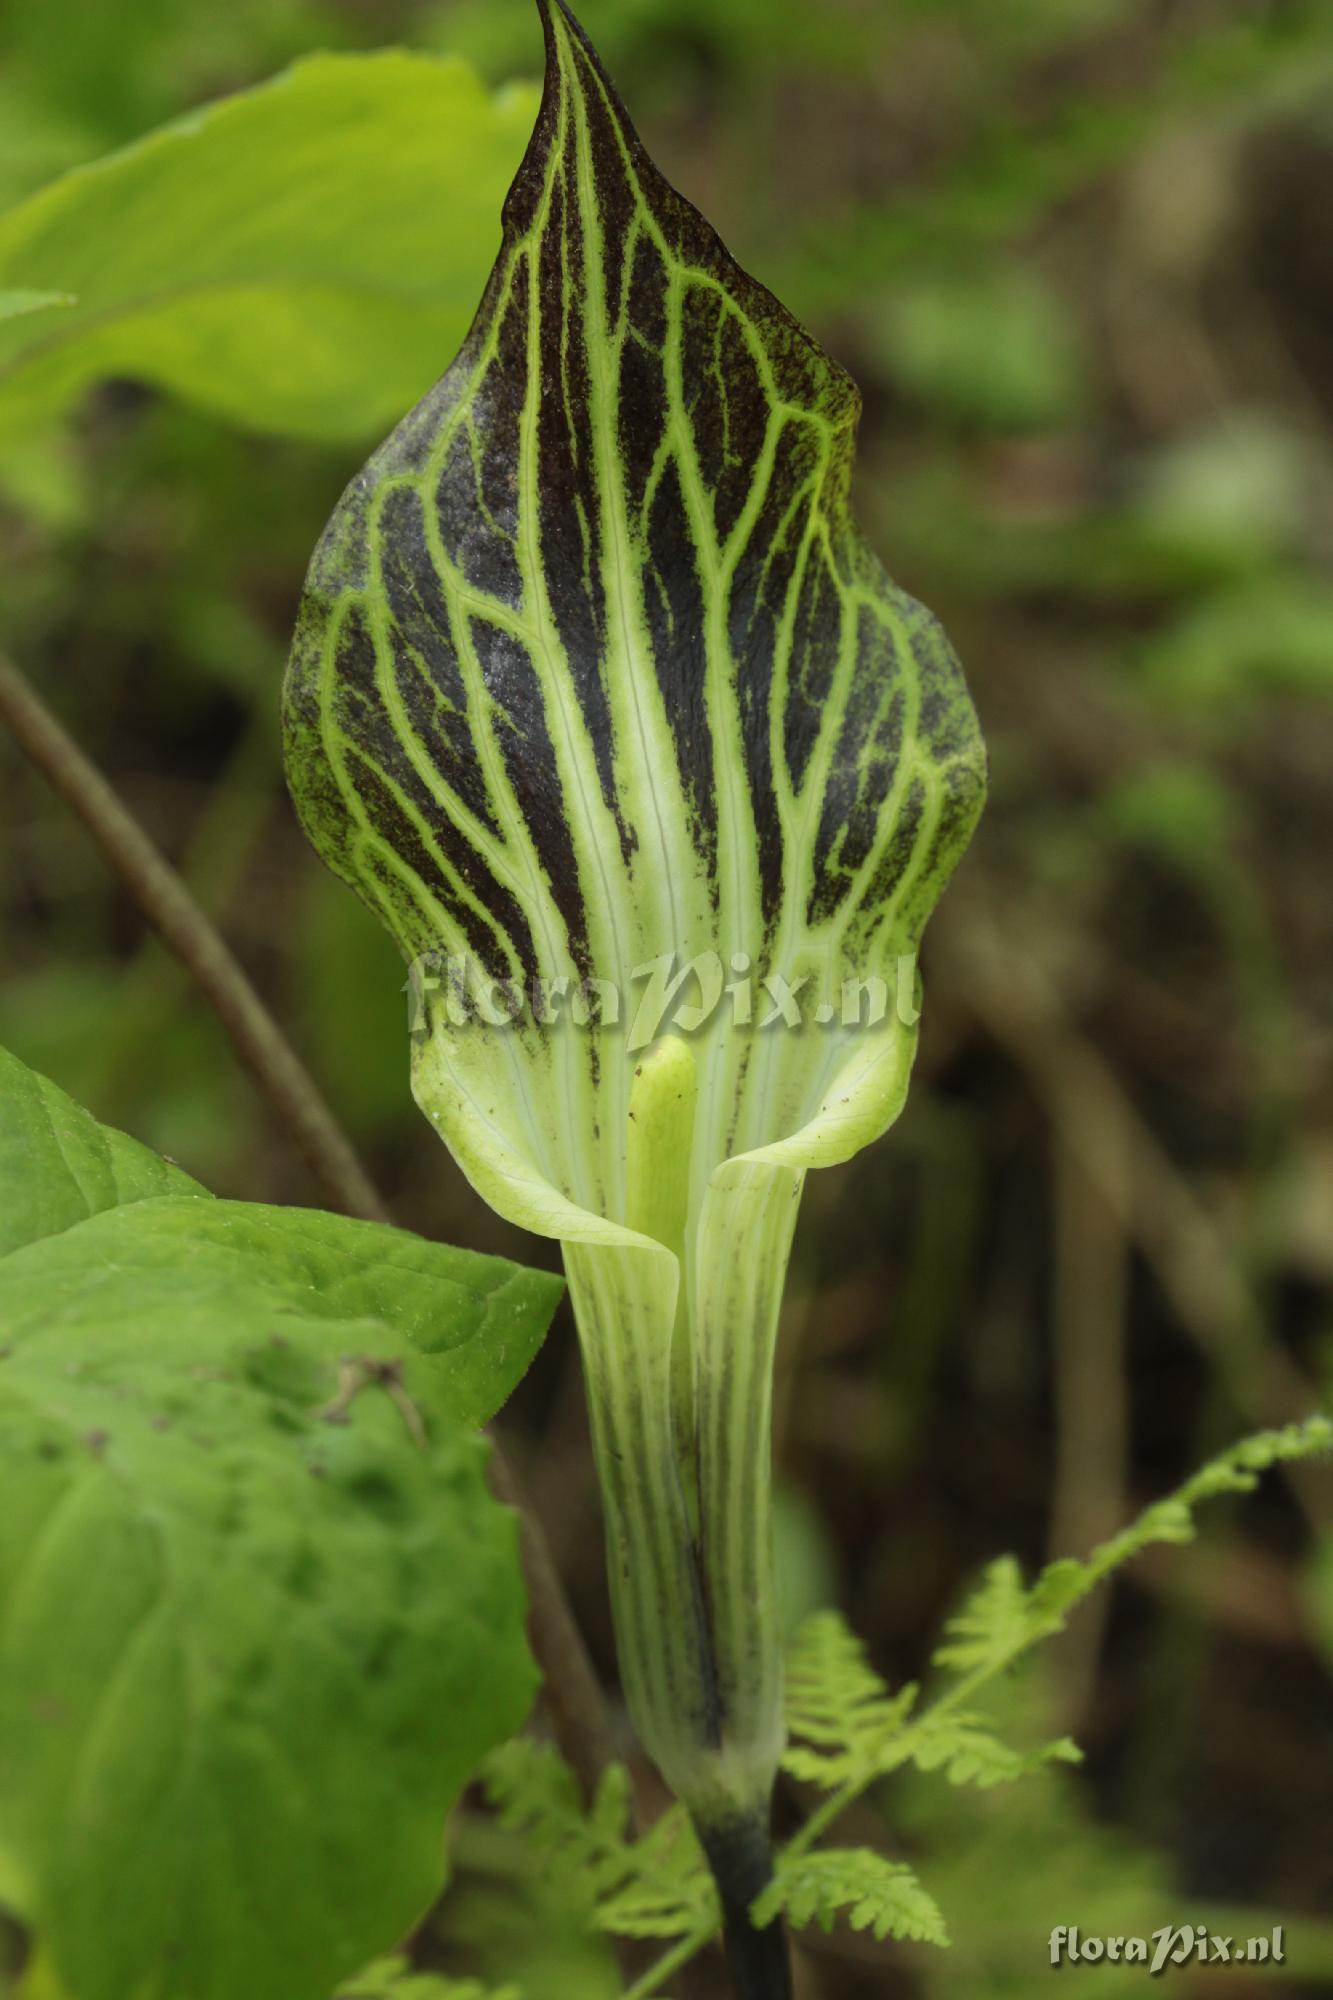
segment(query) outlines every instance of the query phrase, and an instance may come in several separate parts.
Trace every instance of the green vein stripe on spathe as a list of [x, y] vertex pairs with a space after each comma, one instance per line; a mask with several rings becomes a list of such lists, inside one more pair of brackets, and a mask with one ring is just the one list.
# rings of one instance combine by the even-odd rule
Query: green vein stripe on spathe
[[454, 365], [353, 483], [316, 556], [290, 681], [289, 715], [312, 749], [298, 773], [301, 808], [326, 856], [380, 906], [407, 950], [463, 949], [498, 978], [566, 973], [617, 978], [661, 951], [745, 950], [761, 969], [812, 951], [825, 966], [875, 957], [890, 936], [909, 949], [936, 879], [951, 863], [979, 796], [976, 732], [952, 655], [931, 618], [893, 586], [857, 535], [847, 502], [858, 393], [654, 169], [581, 33], [553, 0], [545, 0], [548, 83], [532, 141], [506, 205], [503, 246], [471, 333]]

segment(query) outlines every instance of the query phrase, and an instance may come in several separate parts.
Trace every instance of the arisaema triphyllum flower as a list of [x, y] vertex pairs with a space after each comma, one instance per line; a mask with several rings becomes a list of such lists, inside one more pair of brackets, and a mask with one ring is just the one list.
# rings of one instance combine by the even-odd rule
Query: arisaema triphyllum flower
[[770, 1396], [778, 1309], [804, 1174], [846, 1159], [885, 1130], [902, 1105], [914, 1048], [914, 957], [921, 927], [969, 836], [984, 794], [984, 760], [974, 714], [950, 648], [932, 617], [892, 584], [854, 525], [848, 495], [859, 400], [855, 387], [653, 167], [587, 40], [558, 0], [543, 0], [547, 83], [536, 129], [504, 209], [502, 247], [463, 351], [347, 489], [312, 561], [285, 697], [289, 779], [304, 823], [326, 861], [379, 912], [413, 967], [412, 1089], [471, 1183], [509, 1220], [561, 1241], [586, 1369], [624, 1690], [641, 1739], [700, 1830], [737, 1935], [768, 1867], [767, 1813], [782, 1740], [779, 1630], [770, 1552]]

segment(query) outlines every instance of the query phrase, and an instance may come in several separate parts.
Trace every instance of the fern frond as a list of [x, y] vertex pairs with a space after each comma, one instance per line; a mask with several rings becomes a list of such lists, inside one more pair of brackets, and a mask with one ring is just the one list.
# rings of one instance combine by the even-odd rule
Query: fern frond
[[1057, 1738], [1031, 1751], [1021, 1751], [1003, 1742], [980, 1716], [947, 1712], [925, 1714], [910, 1733], [909, 1753], [911, 1762], [922, 1772], [940, 1771], [952, 1785], [972, 1784], [983, 1790], [1006, 1784], [1037, 1772], [1053, 1762], [1078, 1763], [1083, 1754], [1070, 1737]]
[[632, 1871], [616, 1890], [600, 1898], [594, 1915], [598, 1928], [621, 1936], [667, 1938], [708, 1928], [721, 1920], [714, 1882], [685, 1809], [678, 1805], [663, 1814], [644, 1838], [624, 1849]]
[[612, 1766], [604, 1775], [592, 1806], [585, 1806], [571, 1772], [552, 1748], [521, 1736], [508, 1742], [488, 1760], [483, 1773], [487, 1793], [503, 1825], [520, 1834], [548, 1872], [557, 1872], [564, 1893], [583, 1910], [589, 1927], [625, 1936], [669, 1938], [696, 1932], [717, 1918], [716, 1894], [707, 1864], [683, 1808], [673, 1806], [639, 1842], [630, 1838], [630, 1786], [623, 1766]]
[[990, 1563], [983, 1573], [982, 1582], [958, 1613], [945, 1622], [946, 1641], [933, 1652], [933, 1665], [971, 1673], [1001, 1668], [1034, 1637], [1030, 1600], [1017, 1559], [1006, 1554]]
[[868, 1849], [827, 1849], [806, 1853], [780, 1864], [774, 1879], [751, 1908], [754, 1921], [762, 1926], [784, 1911], [795, 1928], [816, 1921], [827, 1932], [843, 1912], [854, 1930], [871, 1930], [878, 1939], [894, 1938], [947, 1946], [949, 1942], [940, 1910], [907, 1864], [893, 1861]]
[[394, 1956], [374, 1962], [338, 1993], [337, 2000], [522, 2000], [519, 1988], [510, 1985], [497, 1990], [470, 1979], [456, 1980], [436, 1973], [417, 1971], [404, 1956]]
[[1275, 1466], [1333, 1452], [1333, 1420], [1323, 1415], [1248, 1436], [1210, 1461], [1172, 1493], [1147, 1508], [1136, 1521], [1093, 1551], [1085, 1562], [1057, 1561], [1041, 1572], [1029, 1593], [1033, 1616], [1039, 1620], [1060, 1619], [1098, 1583], [1153, 1542], [1190, 1542], [1196, 1533], [1194, 1511], [1204, 1501], [1227, 1494], [1249, 1492], [1256, 1487], [1262, 1474]]
[[800, 1628], [789, 1655], [786, 1681], [787, 1711], [790, 1724], [813, 1742], [838, 1743], [863, 1722], [876, 1726], [888, 1700], [887, 1686], [869, 1665], [864, 1646], [837, 1611], [828, 1610], [814, 1614]]
[[910, 1683], [893, 1696], [869, 1664], [864, 1647], [836, 1611], [817, 1613], [801, 1627], [790, 1651], [786, 1673], [786, 1720], [793, 1741], [783, 1757], [784, 1768], [794, 1777], [833, 1790], [862, 1775], [882, 1769], [895, 1739], [901, 1735], [919, 1691]]
[[1153, 1541], [1186, 1541], [1194, 1534], [1194, 1511], [1203, 1500], [1225, 1493], [1248, 1491], [1274, 1465], [1333, 1450], [1333, 1420], [1322, 1416], [1248, 1437], [1221, 1454], [1082, 1561], [1061, 1559], [1045, 1567], [1029, 1587], [1015, 1558], [1004, 1556], [988, 1565], [978, 1589], [948, 1623], [933, 1662], [952, 1676], [930, 1704], [918, 1709], [915, 1686], [892, 1696], [868, 1663], [864, 1650], [836, 1613], [821, 1613], [798, 1633], [788, 1671], [788, 1725], [793, 1738], [783, 1762], [790, 1774], [822, 1786], [831, 1794], [792, 1843], [791, 1859], [811, 1853], [816, 1839], [861, 1791], [909, 1760], [925, 1771], [940, 1770], [951, 1782], [993, 1786], [1080, 1755], [1067, 1737], [1026, 1752], [1001, 1743], [981, 1717], [961, 1712], [961, 1703], [1013, 1664], [1031, 1646], [1062, 1629], [1073, 1607], [1111, 1573]]
[[1003, 1670], [1032, 1645], [1062, 1629], [1071, 1610], [1103, 1580], [1153, 1542], [1187, 1542], [1195, 1536], [1194, 1510], [1207, 1498], [1252, 1490], [1262, 1473], [1276, 1465], [1333, 1450], [1333, 1421], [1321, 1416], [1245, 1438], [1205, 1465], [1173, 1493], [1150, 1505], [1133, 1523], [1093, 1551], [1086, 1560], [1060, 1559], [1044, 1568], [1030, 1587], [1025, 1587], [1017, 1561], [1007, 1555], [989, 1565], [978, 1589], [946, 1626], [946, 1641], [934, 1654], [934, 1664], [967, 1676], [970, 1684], [978, 1685]]
[[619, 1888], [630, 1871], [628, 1831], [630, 1794], [627, 1774], [621, 1766], [613, 1766], [604, 1774], [592, 1805], [586, 1807], [572, 1773], [552, 1747], [518, 1736], [496, 1750], [482, 1769], [485, 1791], [503, 1826], [521, 1836], [546, 1867], [558, 1870], [570, 1893], [578, 1897], [591, 1917], [600, 1898]]

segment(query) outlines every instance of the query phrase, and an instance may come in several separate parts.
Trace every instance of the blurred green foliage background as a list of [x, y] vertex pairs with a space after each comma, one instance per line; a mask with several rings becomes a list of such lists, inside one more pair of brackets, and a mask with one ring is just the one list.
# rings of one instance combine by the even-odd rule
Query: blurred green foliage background
[[[794, 1614], [836, 1598], [895, 1678], [917, 1670], [940, 1617], [985, 1556], [1082, 1550], [1239, 1429], [1303, 1414], [1333, 1383], [1333, 199], [1333, 16], [1324, 0], [585, 0], [582, 13], [661, 164], [863, 384], [859, 506], [894, 576], [939, 613], [963, 656], [993, 755], [993, 806], [928, 938], [926, 1038], [910, 1110], [889, 1141], [809, 1186], [787, 1310], [780, 1402], [783, 1544]], [[115, 374], [40, 421], [0, 429], [0, 646], [22, 665], [187, 876], [308, 1058], [405, 1225], [547, 1263], [473, 1197], [408, 1099], [401, 967], [368, 915], [314, 863], [282, 794], [277, 687], [305, 562], [332, 503], [386, 422], [443, 368], [463, 300], [385, 306], [376, 323], [388, 409], [342, 405], [297, 440]], [[1080, 1624], [1022, 1698], [1086, 1742], [1089, 1765], [1009, 1795], [918, 1802], [905, 1783], [883, 1803], [959, 1940], [939, 1963], [837, 1934], [802, 1954], [802, 1996], [1027, 1994], [1043, 1976], [1050, 1927], [1132, 1932], [1230, 1909], [1229, 1929], [1333, 1909], [1333, 1482], [1320, 1469], [1232, 1510], [1198, 1551], [1151, 1560]], [[65, 811], [0, 738], [0, 1038], [92, 1108], [180, 1161], [219, 1192], [280, 1201], [317, 1197], [211, 1021]], [[537, 74], [540, 41], [530, 0], [7, 1], [0, 9], [0, 209], [158, 124], [318, 50], [458, 52], [492, 85]], [[462, 1821], [456, 1886], [422, 1951], [445, 1965], [527, 1979], [529, 2000], [597, 1993], [600, 1978], [492, 1826]], [[608, 1679], [614, 1672], [573, 1333], [562, 1326], [512, 1410], [511, 1432]], [[494, 239], [446, 153], [438, 182], [406, 178], [404, 243], [466, 247], [479, 290]], [[517, 164], [532, 98], [509, 94], [486, 142], [492, 174]], [[1183, 1994], [1268, 1990], [1234, 1970], [1175, 1975]], [[1333, 1991], [1329, 1964], [1286, 1968], [1290, 1991]], [[1098, 1967], [1098, 1992], [1126, 1992], [1139, 1973]], [[256, 166], [253, 221], [281, 196]], [[300, 376], [300, 314], [284, 323]]]

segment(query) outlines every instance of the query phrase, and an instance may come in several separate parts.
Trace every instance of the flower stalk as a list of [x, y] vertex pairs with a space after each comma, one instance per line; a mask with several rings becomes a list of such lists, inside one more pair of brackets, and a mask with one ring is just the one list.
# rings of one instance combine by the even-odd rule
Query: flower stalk
[[891, 584], [855, 526], [848, 495], [859, 400], [853, 385], [654, 168], [593, 51], [561, 0], [541, 0], [547, 81], [535, 132], [506, 204], [500, 254], [462, 353], [347, 489], [312, 561], [284, 701], [289, 781], [310, 837], [391, 928], [411, 966], [413, 1094], [476, 1189], [515, 1224], [560, 1239], [582, 1348], [624, 1691], [643, 1744], [692, 1815], [719, 1882], [738, 1990], [770, 2000], [786, 1991], [781, 1937], [754, 1929], [748, 1908], [767, 1877], [769, 1800], [782, 1745], [780, 1644], [770, 1525], [772, 1376], [782, 1290], [805, 1173], [852, 1157], [900, 1112], [915, 1046], [917, 940], [982, 805], [985, 758], [953, 651], [930, 614]]
[[[636, 1067], [629, 1112], [627, 1225], [671, 1254], [672, 1269], [630, 1253], [617, 1259], [589, 1246], [566, 1246], [566, 1264], [587, 1367], [595, 1446], [607, 1511], [609, 1561], [621, 1660], [636, 1728], [669, 1783], [703, 1826], [749, 1820], [767, 1808], [782, 1742], [778, 1618], [772, 1560], [769, 1479], [773, 1343], [801, 1176], [767, 1175], [760, 1189], [734, 1175], [706, 1203], [717, 1245], [703, 1237], [689, 1203], [688, 1172], [698, 1087], [695, 1059], [683, 1039], [667, 1035]], [[675, 1286], [668, 1312], [660, 1286]]]

